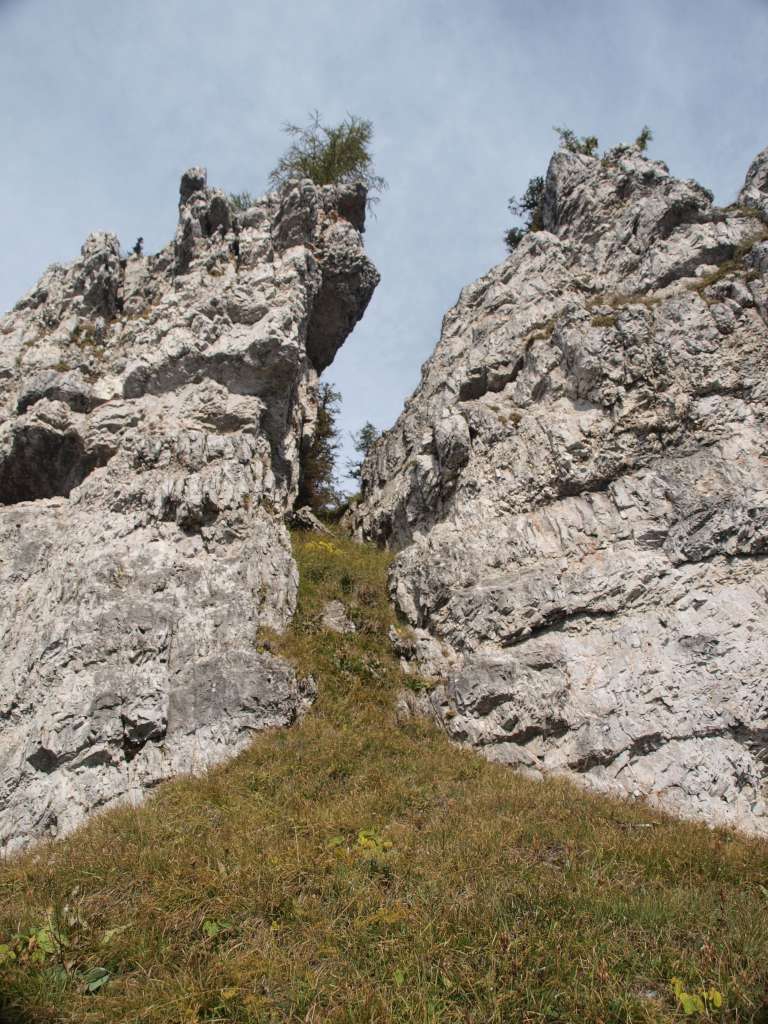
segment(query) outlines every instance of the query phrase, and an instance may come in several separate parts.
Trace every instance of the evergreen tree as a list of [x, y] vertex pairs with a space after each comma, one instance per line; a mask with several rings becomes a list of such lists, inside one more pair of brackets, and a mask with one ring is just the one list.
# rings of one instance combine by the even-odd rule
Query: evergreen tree
[[379, 430], [368, 420], [357, 432], [352, 434], [353, 446], [360, 457], [354, 460], [350, 459], [347, 463], [347, 474], [354, 479], [359, 480], [361, 476], [362, 465], [371, 448], [380, 435]]
[[509, 197], [508, 208], [513, 215], [524, 220], [524, 225], [520, 227], [512, 227], [505, 234], [504, 239], [509, 252], [513, 252], [527, 232], [541, 230], [541, 204], [543, 199], [545, 184], [543, 176], [537, 176], [530, 179], [523, 195], [518, 201], [515, 196]]
[[330, 383], [320, 383], [318, 390], [318, 409], [314, 435], [303, 454], [297, 503], [297, 507], [309, 506], [316, 514], [330, 511], [340, 502], [335, 473], [336, 455], [340, 444], [337, 420], [341, 395]]

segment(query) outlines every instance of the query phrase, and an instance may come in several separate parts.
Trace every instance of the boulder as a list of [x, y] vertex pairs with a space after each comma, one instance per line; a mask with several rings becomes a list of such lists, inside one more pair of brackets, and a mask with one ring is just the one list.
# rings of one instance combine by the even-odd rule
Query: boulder
[[354, 633], [356, 632], [356, 626], [349, 617], [346, 609], [343, 603], [337, 600], [326, 603], [323, 609], [322, 620], [322, 625], [324, 629], [343, 635]]

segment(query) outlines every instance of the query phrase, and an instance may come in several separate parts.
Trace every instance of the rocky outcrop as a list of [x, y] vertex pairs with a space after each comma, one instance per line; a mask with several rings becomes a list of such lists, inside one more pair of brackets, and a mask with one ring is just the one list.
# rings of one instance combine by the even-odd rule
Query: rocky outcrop
[[526, 236], [515, 253], [463, 292], [444, 320], [440, 340], [398, 422], [375, 446], [362, 468], [363, 498], [355, 513], [356, 532], [399, 549], [391, 574], [392, 595], [414, 629], [410, 666], [423, 648], [427, 672], [441, 681], [421, 705], [439, 718], [453, 738], [479, 747], [489, 757], [534, 772], [562, 772], [605, 791], [644, 796], [681, 814], [768, 834], [768, 435], [768, 227], [768, 149], [754, 161], [737, 205], [721, 210], [696, 182], [675, 180], [665, 165], [624, 147], [600, 159], [559, 151], [547, 171], [541, 230]]
[[155, 256], [123, 258], [115, 235], [91, 234], [73, 265], [50, 267], [39, 283], [0, 323], [0, 633], [4, 657], [0, 670], [0, 848], [13, 849], [34, 837], [67, 832], [91, 810], [140, 793], [174, 772], [196, 770], [240, 750], [255, 729], [289, 724], [311, 698], [312, 682], [299, 680], [288, 665], [256, 647], [260, 627], [284, 628], [296, 605], [297, 575], [283, 520], [297, 494], [301, 452], [314, 430], [316, 380], [362, 314], [379, 277], [360, 245], [366, 194], [360, 187], [319, 187], [298, 181], [238, 212], [223, 192], [207, 188], [205, 171], [195, 167], [182, 177], [176, 240]]

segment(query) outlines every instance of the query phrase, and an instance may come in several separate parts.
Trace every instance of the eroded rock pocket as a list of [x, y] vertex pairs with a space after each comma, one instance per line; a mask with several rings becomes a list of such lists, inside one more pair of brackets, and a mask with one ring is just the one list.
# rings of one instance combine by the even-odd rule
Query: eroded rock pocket
[[7, 505], [59, 496], [66, 497], [94, 470], [107, 461], [106, 457], [100, 457], [98, 453], [86, 451], [82, 438], [76, 432], [60, 433], [38, 424], [30, 424], [14, 431], [10, 447], [0, 461], [0, 503]]

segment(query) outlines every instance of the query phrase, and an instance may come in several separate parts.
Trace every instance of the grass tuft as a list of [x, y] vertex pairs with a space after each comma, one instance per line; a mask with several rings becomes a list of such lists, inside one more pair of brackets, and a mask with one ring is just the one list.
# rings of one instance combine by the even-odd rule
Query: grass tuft
[[[294, 536], [301, 581], [297, 618], [286, 636], [254, 637], [318, 680], [319, 700], [302, 722], [290, 730], [259, 735], [246, 753], [202, 777], [163, 784], [141, 808], [122, 807], [97, 817], [65, 841], [45, 845], [0, 866], [0, 1018], [22, 1024], [257, 1022], [410, 1022], [414, 1024], [677, 1021], [683, 1019], [681, 997], [715, 992], [723, 998], [712, 1020], [768, 1021], [768, 847], [763, 843], [667, 818], [643, 806], [596, 797], [556, 779], [537, 784], [452, 745], [440, 730], [420, 721], [398, 725], [392, 708], [403, 679], [385, 636], [393, 617], [386, 596], [387, 554], [346, 539]], [[342, 637], [321, 628], [322, 605], [329, 599], [343, 600], [358, 630]]]

